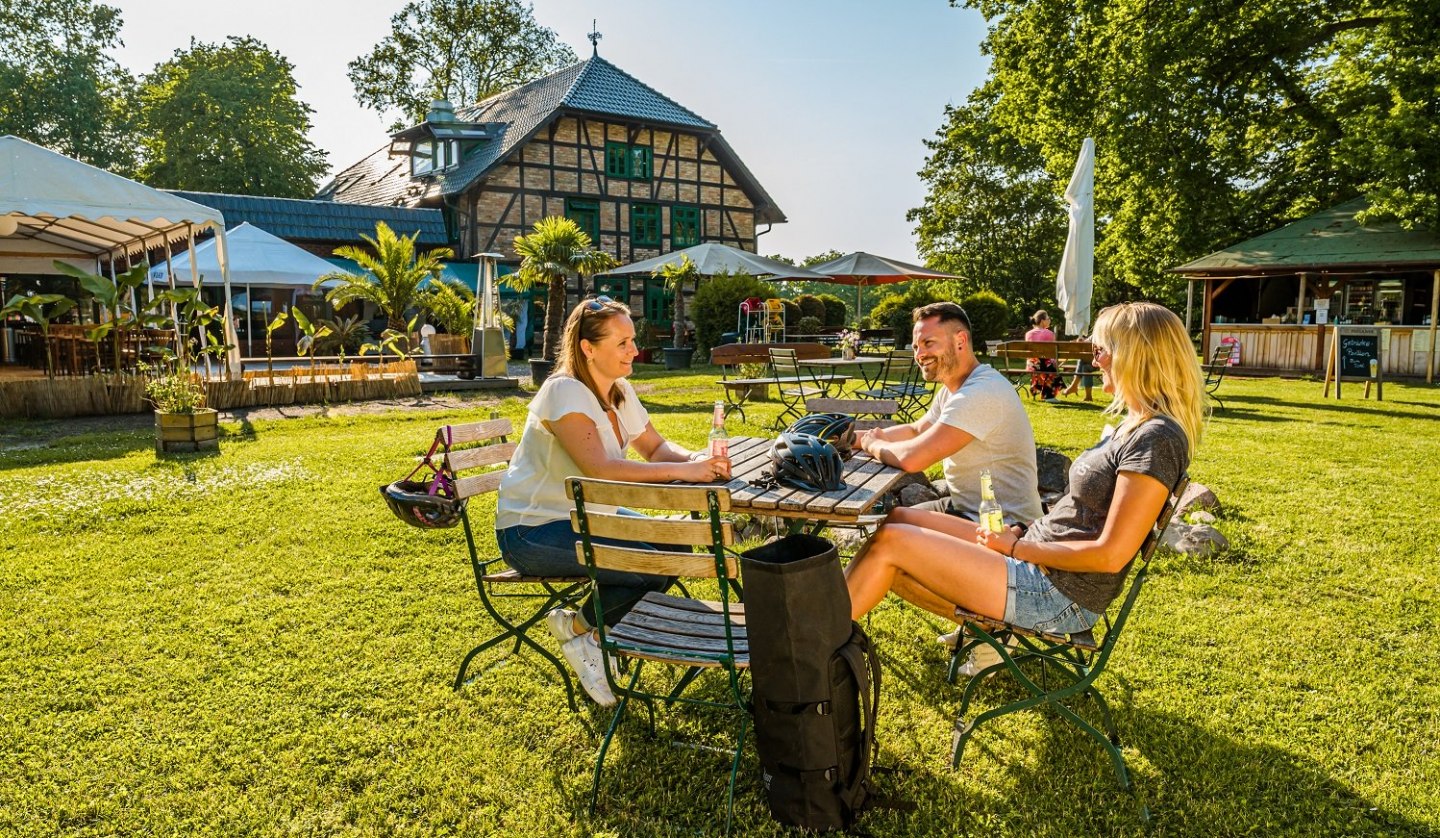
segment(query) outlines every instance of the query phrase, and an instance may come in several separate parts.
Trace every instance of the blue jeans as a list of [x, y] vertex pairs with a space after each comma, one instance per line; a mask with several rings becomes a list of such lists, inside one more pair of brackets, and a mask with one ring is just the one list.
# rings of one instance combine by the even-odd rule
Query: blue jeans
[[[534, 526], [519, 525], [497, 530], [496, 537], [502, 556], [513, 569], [527, 576], [548, 577], [585, 576], [588, 570], [577, 555], [575, 547], [579, 540], [567, 519]], [[674, 578], [598, 568], [595, 572], [606, 625], [612, 625], [623, 617], [649, 592], [664, 592], [674, 582]], [[689, 552], [691, 548], [669, 545], [654, 545], [638, 542], [596, 537], [594, 543], [657, 550]], [[590, 627], [599, 626], [595, 610], [596, 594], [592, 593], [581, 606], [581, 614]], [[619, 514], [639, 516], [641, 514], [621, 508]]]
[[1036, 564], [1007, 558], [1007, 589], [1004, 619], [1007, 623], [1055, 634], [1074, 634], [1091, 628], [1101, 616], [1075, 603], [1058, 590]]

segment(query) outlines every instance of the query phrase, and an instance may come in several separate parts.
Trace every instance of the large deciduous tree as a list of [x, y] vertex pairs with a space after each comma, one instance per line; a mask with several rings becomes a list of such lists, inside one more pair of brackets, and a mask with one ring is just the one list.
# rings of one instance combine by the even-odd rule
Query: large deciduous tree
[[[954, 183], [974, 180], [964, 168], [980, 161], [1001, 166], [1000, 195], [1031, 197], [1026, 181], [1047, 182], [1054, 196], [1062, 193], [1084, 136], [1096, 139], [1096, 302], [1136, 296], [1177, 302], [1183, 285], [1163, 269], [1361, 193], [1371, 200], [1373, 214], [1394, 215], [1407, 224], [1440, 222], [1440, 95], [1440, 0], [1269, 0], [1248, 4], [1168, 4], [1134, 0], [1079, 4], [1065, 0], [964, 0], [991, 23], [983, 50], [992, 57], [990, 76], [965, 107], [952, 109], [926, 168], [931, 194], [914, 216], [937, 252], [988, 248], [955, 219], [986, 211]], [[956, 119], [978, 122], [980, 130], [953, 131]], [[1053, 223], [1063, 232], [1065, 219], [1057, 203]]]
[[191, 44], [143, 78], [139, 90], [143, 179], [154, 186], [213, 192], [307, 198], [313, 196], [315, 180], [326, 172], [326, 154], [307, 139], [313, 109], [299, 100], [290, 62], [252, 37], [232, 37], [222, 44]]
[[373, 50], [349, 63], [349, 74], [358, 102], [381, 113], [399, 112], [395, 129], [422, 121], [433, 98], [445, 98], [458, 107], [473, 103], [549, 73], [577, 60], [574, 52], [549, 29], [535, 22], [532, 7], [515, 0], [414, 0], [392, 18], [392, 31]]
[[106, 52], [120, 45], [120, 10], [88, 0], [0, 0], [0, 135], [13, 134], [100, 167], [130, 174], [134, 163], [133, 146], [128, 137], [128, 104], [134, 81]]

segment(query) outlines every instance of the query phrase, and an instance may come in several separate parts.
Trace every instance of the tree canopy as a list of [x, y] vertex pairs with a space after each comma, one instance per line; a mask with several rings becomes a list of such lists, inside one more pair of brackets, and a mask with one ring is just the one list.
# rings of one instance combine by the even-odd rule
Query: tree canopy
[[399, 112], [394, 129], [422, 121], [432, 100], [443, 97], [458, 107], [469, 105], [576, 62], [576, 54], [549, 29], [535, 22], [532, 7], [515, 0], [412, 0], [391, 18], [392, 32], [367, 54], [349, 63], [349, 75], [358, 102], [381, 113]]
[[[964, 0], [991, 25], [982, 49], [992, 60], [987, 80], [963, 105], [949, 109], [922, 175], [930, 185], [925, 205], [915, 211], [923, 252], [933, 264], [984, 280], [997, 276], [996, 267], [1032, 256], [1044, 269], [1031, 292], [1040, 303], [1059, 260], [1066, 219], [1059, 200], [1084, 137], [1096, 139], [1096, 301], [1144, 297], [1176, 302], [1183, 286], [1164, 269], [1362, 193], [1371, 201], [1372, 214], [1398, 217], [1405, 225], [1440, 222], [1440, 97], [1439, 0], [1271, 0], [1247, 4], [1160, 4], [1131, 0], [1087, 4], [1058, 0]], [[997, 287], [1013, 303], [1022, 294]]]
[[13, 134], [97, 166], [129, 175], [134, 163], [133, 146], [127, 136], [126, 108], [134, 80], [105, 52], [120, 45], [120, 10], [88, 0], [0, 0], [0, 115], [0, 135]]
[[140, 177], [155, 186], [213, 192], [307, 198], [313, 196], [315, 182], [327, 169], [326, 154], [307, 139], [313, 110], [298, 99], [292, 64], [254, 38], [231, 37], [221, 44], [192, 43], [143, 78], [139, 89], [142, 162]]

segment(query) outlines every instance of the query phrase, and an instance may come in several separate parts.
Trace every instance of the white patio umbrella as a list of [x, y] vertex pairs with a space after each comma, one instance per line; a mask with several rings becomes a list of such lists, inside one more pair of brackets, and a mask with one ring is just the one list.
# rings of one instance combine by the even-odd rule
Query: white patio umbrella
[[1093, 283], [1094, 237], [1094, 181], [1095, 147], [1093, 139], [1085, 138], [1073, 174], [1065, 193], [1069, 217], [1069, 229], [1063, 254], [1057, 277], [1056, 292], [1057, 301], [1064, 313], [1064, 332], [1077, 336], [1087, 333], [1090, 323], [1090, 312]]
[[809, 267], [813, 271], [824, 275], [827, 282], [856, 286], [856, 323], [860, 322], [863, 314], [862, 295], [864, 287], [871, 285], [906, 282], [916, 280], [961, 279], [961, 277], [896, 260], [857, 251]]
[[829, 279], [813, 271], [779, 262], [742, 249], [711, 242], [707, 242], [606, 271], [603, 275], [651, 274], [668, 265], [679, 264], [686, 256], [696, 265], [697, 271], [702, 277], [723, 273], [744, 273], [775, 278], [823, 280]]

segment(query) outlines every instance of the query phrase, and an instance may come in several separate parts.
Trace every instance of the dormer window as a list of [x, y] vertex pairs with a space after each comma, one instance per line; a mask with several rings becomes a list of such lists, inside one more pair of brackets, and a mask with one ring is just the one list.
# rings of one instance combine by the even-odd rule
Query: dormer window
[[461, 122], [457, 118], [451, 105], [446, 100], [435, 100], [424, 122], [392, 135], [391, 153], [409, 155], [412, 177], [428, 175], [455, 167], [470, 150], [479, 144], [492, 139], [491, 126], [484, 123]]
[[652, 174], [653, 162], [653, 152], [652, 147], [614, 142], [605, 142], [605, 159], [606, 175], [609, 177], [642, 180], [649, 180]]

